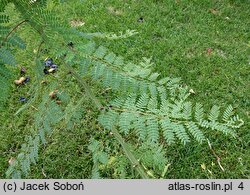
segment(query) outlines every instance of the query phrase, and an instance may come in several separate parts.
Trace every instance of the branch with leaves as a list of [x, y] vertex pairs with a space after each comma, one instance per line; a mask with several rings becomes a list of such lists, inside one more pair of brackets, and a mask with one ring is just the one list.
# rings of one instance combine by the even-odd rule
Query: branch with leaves
[[[145, 58], [139, 63], [128, 62], [122, 57], [117, 55], [102, 45], [98, 45], [88, 36], [66, 25], [50, 11], [46, 10], [46, 1], [33, 2], [22, 1], [12, 1], [23, 19], [12, 29], [0, 24], [1, 46], [0, 51], [0, 87], [4, 89], [10, 88], [10, 84], [6, 85], [9, 80], [7, 66], [17, 64], [11, 48], [17, 46], [21, 49], [26, 47], [23, 40], [15, 32], [18, 27], [26, 22], [40, 38], [36, 56], [34, 70], [37, 80], [32, 89], [34, 93], [32, 100], [18, 110], [17, 114], [39, 102], [36, 106], [36, 115], [34, 116], [33, 133], [27, 136], [18, 156], [12, 161], [6, 173], [8, 177], [17, 178], [28, 177], [31, 165], [36, 163], [39, 157], [39, 146], [47, 143], [48, 137], [52, 135], [54, 130], [62, 123], [67, 125], [75, 119], [84, 120], [83, 98], [79, 98], [74, 102], [63, 87], [70, 88], [70, 86], [61, 86], [58, 78], [49, 84], [46, 89], [42, 89], [40, 81], [44, 76], [41, 71], [42, 61], [40, 53], [44, 46], [51, 49], [47, 52], [60, 62], [67, 73], [60, 75], [66, 77], [68, 72], [75, 78], [74, 85], [79, 84], [82, 93], [87, 97], [98, 111], [98, 124], [106, 130], [102, 133], [110, 132], [122, 151], [111, 155], [116, 155], [117, 159], [124, 159], [120, 162], [115, 162], [124, 177], [128, 162], [141, 178], [150, 178], [163, 177], [166, 173], [167, 162], [165, 156], [165, 147], [178, 141], [185, 145], [193, 139], [200, 144], [204, 142], [207, 136], [215, 132], [219, 132], [225, 135], [236, 137], [236, 129], [240, 128], [244, 123], [234, 112], [233, 106], [229, 106], [223, 110], [214, 104], [209, 111], [205, 112], [201, 103], [193, 103], [187, 99], [191, 94], [190, 89], [182, 83], [180, 78], [163, 77], [160, 73], [154, 71], [155, 64], [150, 59]], [[98, 171], [101, 163], [114, 163], [110, 157], [104, 153], [98, 143], [91, 138], [89, 149], [93, 154], [93, 175], [100, 176]], [[96, 84], [100, 84], [104, 87], [111, 89], [115, 98], [111, 101], [100, 101], [99, 94], [95, 94], [85, 79], [90, 79]], [[60, 93], [56, 89], [59, 101], [48, 96], [48, 91], [60, 87]], [[0, 17], [0, 23], [8, 22], [8, 17], [4, 15]], [[1, 12], [9, 1], [1, 2]], [[134, 31], [127, 31], [128, 35], [134, 34]], [[2, 98], [6, 100], [8, 96], [7, 94]], [[126, 35], [120, 34], [121, 39]], [[152, 170], [158, 172], [153, 174]]]

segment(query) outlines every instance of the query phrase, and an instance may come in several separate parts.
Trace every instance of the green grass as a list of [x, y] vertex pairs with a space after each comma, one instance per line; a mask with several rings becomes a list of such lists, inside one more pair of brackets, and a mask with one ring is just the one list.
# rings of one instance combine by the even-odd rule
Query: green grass
[[[209, 109], [214, 103], [223, 107], [231, 103], [245, 122], [244, 126], [239, 129], [237, 138], [233, 139], [215, 134], [209, 138], [215, 152], [221, 159], [221, 164], [226, 171], [221, 170], [214, 155], [206, 142], [202, 145], [190, 144], [185, 147], [177, 144], [166, 148], [170, 166], [165, 178], [250, 178], [250, 135], [249, 131], [250, 127], [250, 68], [249, 64], [250, 18], [250, 5], [247, 0], [228, 0], [216, 1], [206, 0], [202, 1], [174, 0], [169, 1], [161, 0], [147, 0], [143, 1], [127, 0], [79, 1], [75, 0], [60, 6], [51, 3], [50, 8], [58, 11], [60, 15], [69, 21], [76, 18], [81, 18], [86, 24], [78, 29], [87, 32], [111, 32], [118, 33], [129, 29], [138, 31], [140, 33], [130, 38], [112, 41], [100, 39], [95, 40], [106, 46], [112, 51], [123, 56], [127, 59], [138, 62], [144, 57], [151, 57], [156, 64], [155, 70], [171, 77], [181, 77], [184, 85], [190, 86], [195, 92], [191, 99], [202, 103]], [[90, 175], [92, 166], [91, 155], [87, 147], [92, 130], [97, 128], [94, 119], [96, 114], [87, 112], [87, 119], [78, 127], [73, 130], [67, 131], [62, 129], [54, 132], [50, 139], [50, 143], [40, 151], [40, 159], [37, 165], [33, 167], [30, 178], [86, 178]], [[0, 178], [5, 178], [4, 173], [8, 166], [8, 159], [17, 154], [20, 146], [24, 141], [24, 135], [30, 132], [29, 126], [24, 126], [32, 122], [29, 113], [16, 117], [12, 116], [21, 105], [16, 100], [20, 91], [25, 92], [26, 88], [17, 90], [13, 87], [13, 93], [8, 104], [9, 108], [7, 113], [0, 113], [0, 141]], [[143, 18], [143, 22], [138, 22], [138, 18]], [[205, 169], [200, 168], [202, 164], [206, 165]], [[210, 47], [211, 53], [207, 54]], [[86, 106], [86, 110], [92, 109]], [[114, 12], [109, 10], [119, 10]]]

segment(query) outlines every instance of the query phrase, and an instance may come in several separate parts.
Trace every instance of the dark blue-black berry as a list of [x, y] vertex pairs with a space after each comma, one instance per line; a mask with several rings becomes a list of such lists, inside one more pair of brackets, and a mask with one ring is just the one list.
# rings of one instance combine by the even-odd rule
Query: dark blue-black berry
[[50, 67], [50, 68], [57, 69], [59, 67], [55, 64], [52, 64]]
[[28, 99], [24, 97], [20, 97], [19, 100], [21, 102], [26, 102], [27, 100]]
[[46, 69], [43, 70], [44, 74], [49, 74], [49, 71]]
[[52, 63], [53, 63], [53, 59], [52, 58], [48, 58], [48, 59], [45, 60]]
[[138, 20], [138, 22], [142, 23], [143, 21], [144, 23], [144, 18], [142, 17], [141, 16]]
[[27, 76], [24, 81], [24, 83], [26, 83], [30, 81], [30, 77], [28, 76]]
[[44, 64], [46, 67], [50, 67], [53, 63], [53, 60], [51, 58], [47, 58], [49, 59], [45, 60]]

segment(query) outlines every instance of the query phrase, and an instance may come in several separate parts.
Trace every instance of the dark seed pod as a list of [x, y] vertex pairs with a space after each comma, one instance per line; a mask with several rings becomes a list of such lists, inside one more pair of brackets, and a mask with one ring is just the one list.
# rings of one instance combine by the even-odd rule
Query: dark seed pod
[[30, 77], [28, 76], [27, 76], [24, 81], [24, 83], [26, 83], [30, 81]]
[[46, 59], [44, 63], [45, 67], [50, 67], [53, 63], [53, 62], [52, 58], [47, 58], [49, 59]]
[[69, 42], [68, 45], [68, 46], [73, 48], [74, 45], [73, 42]]
[[24, 75], [26, 72], [26, 68], [22, 67], [21, 66], [20, 73], [22, 75]]
[[138, 20], [138, 22], [142, 23], [143, 21], [144, 23], [144, 18], [142, 17], [141, 16]]
[[20, 97], [19, 100], [21, 102], [26, 102], [27, 100], [28, 99], [24, 97]]
[[49, 74], [49, 71], [46, 69], [43, 70], [44, 74]]
[[55, 64], [52, 64], [50, 67], [50, 68], [57, 69], [59, 67]]
[[52, 63], [47, 61], [45, 62], [44, 63], [45, 68], [46, 67], [50, 67], [52, 64]]

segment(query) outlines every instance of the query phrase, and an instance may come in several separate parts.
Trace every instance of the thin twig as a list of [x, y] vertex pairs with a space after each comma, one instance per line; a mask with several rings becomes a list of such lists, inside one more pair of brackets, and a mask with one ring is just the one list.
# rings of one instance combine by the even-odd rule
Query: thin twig
[[39, 56], [39, 52], [40, 54], [41, 47], [44, 42], [45, 41], [41, 41], [38, 47], [37, 51], [36, 60]]
[[37, 112], [38, 110], [38, 109], [32, 105], [31, 107], [35, 109]]
[[207, 139], [208, 144], [210, 149], [215, 157], [216, 157], [217, 161], [217, 162], [219, 166], [223, 172], [225, 171], [220, 162], [220, 158], [215, 152], [213, 149], [211, 144], [209, 140]]
[[42, 169], [42, 174], [43, 174], [46, 179], [47, 177], [47, 176], [43, 168]]
[[24, 20], [20, 22], [6, 35], [6, 36], [3, 41], [0, 47], [0, 49], [3, 45], [8, 39], [11, 34], [16, 31], [18, 27], [19, 27], [24, 23], [28, 21], [26, 20]]
[[[111, 130], [117, 140], [121, 145], [126, 155], [132, 164], [134, 168], [135, 168], [143, 179], [147, 179], [149, 178], [142, 166], [135, 157], [130, 150], [120, 134], [116, 129], [112, 128]], [[78, 73], [76, 73], [72, 67], [66, 64], [66, 67], [72, 74], [77, 80], [79, 84], [83, 87], [87, 96], [93, 101], [95, 106], [99, 109], [103, 108], [103, 106], [99, 100], [99, 99], [95, 97], [95, 96], [86, 82], [82, 79]], [[27, 21], [25, 20], [21, 22], [9, 33], [5, 39], [6, 40], [7, 40], [9, 35], [14, 31], [22, 24]], [[43, 35], [44, 34], [38, 31], [38, 32], [42, 37]], [[40, 48], [43, 42], [42, 42], [39, 47]]]

